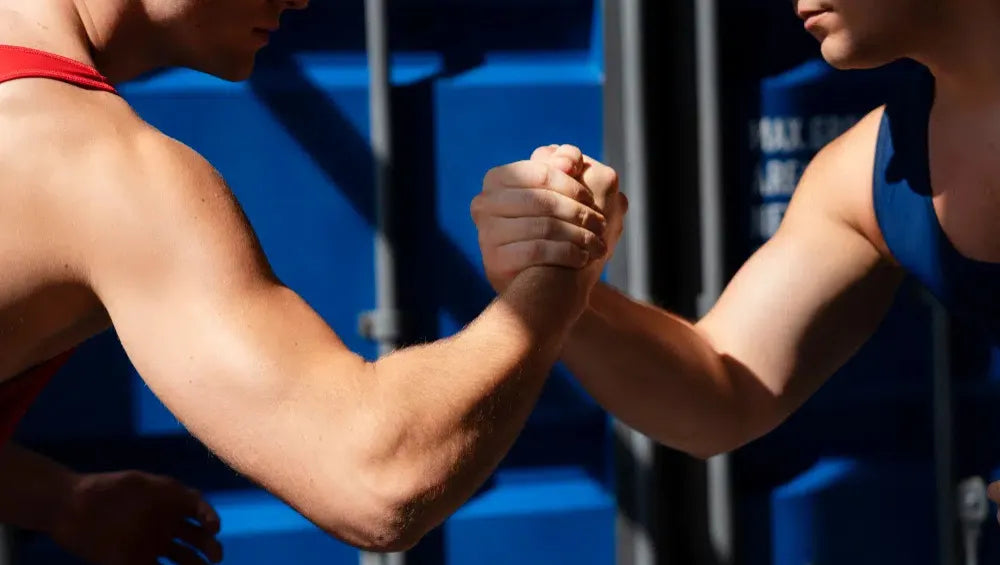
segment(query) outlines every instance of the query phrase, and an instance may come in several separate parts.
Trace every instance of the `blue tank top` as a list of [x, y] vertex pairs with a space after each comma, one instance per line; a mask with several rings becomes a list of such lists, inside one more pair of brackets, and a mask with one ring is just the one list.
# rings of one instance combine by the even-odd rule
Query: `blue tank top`
[[934, 96], [934, 77], [924, 69], [912, 77], [912, 83], [900, 85], [896, 95], [886, 103], [877, 141], [873, 185], [874, 208], [881, 231], [891, 253], [907, 272], [924, 285], [957, 317], [983, 330], [996, 342], [1000, 342], [1000, 263], [987, 263], [965, 257], [956, 250], [942, 229], [932, 202], [928, 148], [928, 123]]

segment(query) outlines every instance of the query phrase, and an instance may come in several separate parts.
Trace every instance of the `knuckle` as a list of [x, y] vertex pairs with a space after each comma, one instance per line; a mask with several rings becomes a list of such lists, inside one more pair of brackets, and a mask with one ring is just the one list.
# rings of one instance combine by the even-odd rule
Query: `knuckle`
[[527, 261], [531, 263], [536, 263], [544, 260], [545, 252], [545, 243], [542, 241], [531, 241], [527, 247]]
[[552, 154], [555, 150], [557, 146], [549, 145], [544, 145], [536, 148], [533, 152], [531, 156], [532, 160], [544, 158]]
[[530, 187], [536, 188], [547, 187], [550, 181], [550, 167], [544, 163], [536, 161], [523, 162], [524, 174], [526, 181]]
[[532, 200], [534, 211], [542, 215], [550, 215], [555, 213], [558, 206], [556, 198], [551, 194], [547, 192], [532, 193], [530, 196]]
[[618, 186], [619, 180], [618, 172], [614, 169], [603, 164], [600, 168], [601, 181], [612, 190], [616, 190]]
[[577, 246], [568, 242], [563, 242], [558, 249], [558, 254], [562, 261], [569, 263], [575, 263], [582, 254], [582, 250]]
[[483, 179], [483, 191], [488, 190], [492, 188], [498, 184], [498, 179], [502, 171], [502, 167], [494, 167], [487, 171]]
[[535, 219], [535, 233], [538, 239], [549, 239], [555, 235], [555, 223], [553, 219], [545, 217]]
[[575, 167], [575, 162], [569, 157], [564, 155], [560, 155], [553, 158], [551, 162], [556, 169], [562, 172], [572, 171]]
[[475, 196], [470, 203], [470, 215], [478, 225], [482, 217], [484, 208], [484, 204], [483, 199], [481, 195]]
[[581, 149], [577, 146], [572, 144], [564, 144], [559, 147], [558, 151], [563, 154], [567, 155], [569, 157], [574, 159], [578, 159], [582, 158], [582, 153]]
[[555, 168], [549, 165], [541, 163], [536, 163], [538, 169], [537, 176], [537, 186], [539, 187], [550, 188], [553, 182]]

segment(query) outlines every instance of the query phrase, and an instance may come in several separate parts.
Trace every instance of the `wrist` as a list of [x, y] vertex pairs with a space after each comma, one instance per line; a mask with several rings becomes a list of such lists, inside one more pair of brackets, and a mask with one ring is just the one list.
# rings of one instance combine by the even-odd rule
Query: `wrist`
[[535, 314], [547, 316], [563, 321], [569, 318], [576, 320], [588, 307], [588, 297], [596, 279], [587, 271], [560, 267], [539, 266], [528, 268], [516, 277], [508, 287], [507, 292], [529, 293], [536, 307]]

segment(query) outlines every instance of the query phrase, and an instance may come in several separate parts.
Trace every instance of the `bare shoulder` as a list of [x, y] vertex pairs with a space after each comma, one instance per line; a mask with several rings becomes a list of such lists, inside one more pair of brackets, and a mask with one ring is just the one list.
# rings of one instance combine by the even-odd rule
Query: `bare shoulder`
[[873, 175], [877, 140], [884, 109], [880, 107], [870, 112], [851, 128], [822, 149], [807, 167], [794, 196], [786, 219], [793, 225], [811, 221], [818, 213], [864, 236], [884, 258], [892, 259], [877, 223], [873, 201]]
[[26, 81], [24, 92], [3, 92], [13, 103], [0, 119], [15, 124], [15, 134], [0, 142], [0, 163], [18, 179], [17, 186], [3, 187], [37, 210], [36, 218], [43, 218], [49, 234], [43, 238], [57, 248], [47, 250], [53, 258], [78, 267], [84, 276], [93, 270], [95, 263], [109, 265], [134, 255], [184, 251], [186, 260], [216, 263], [220, 256], [257, 264], [263, 261], [255, 238], [235, 198], [217, 171], [197, 152], [148, 125], [120, 98], [109, 93], [87, 91], [52, 81]]

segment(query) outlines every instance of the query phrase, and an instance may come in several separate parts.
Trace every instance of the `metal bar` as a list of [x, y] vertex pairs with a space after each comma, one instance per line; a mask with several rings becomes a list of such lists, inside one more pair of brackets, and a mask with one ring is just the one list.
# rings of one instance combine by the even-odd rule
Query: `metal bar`
[[[642, 15], [644, 6], [643, 0], [606, 0], [603, 4], [605, 61], [605, 149], [607, 162], [622, 173], [622, 189], [630, 198], [630, 217], [619, 246], [621, 259], [612, 264], [609, 272], [614, 283], [638, 300], [650, 301], [652, 297], [648, 209], [646, 126]], [[618, 565], [655, 565], [657, 558], [652, 526], [655, 518], [654, 471], [655, 444], [643, 435], [617, 421], [613, 423], [616, 440], [621, 448], [617, 453], [618, 478], [617, 561]]]
[[[375, 326], [373, 333], [378, 342], [379, 356], [384, 355], [396, 349], [398, 326], [396, 286], [396, 263], [393, 233], [393, 204], [392, 177], [393, 167], [390, 68], [386, 0], [366, 0], [366, 42], [369, 76], [370, 133], [373, 158], [377, 225], [375, 237], [376, 295], [377, 304], [373, 319]], [[361, 565], [405, 565], [405, 553], [381, 554], [362, 552], [360, 558]]]
[[13, 565], [15, 562], [14, 556], [15, 552], [15, 547], [14, 534], [12, 530], [9, 526], [0, 526], [0, 565]]
[[622, 80], [625, 165], [622, 176], [630, 202], [628, 229], [628, 292], [635, 300], [652, 301], [649, 240], [647, 154], [645, 138], [646, 111], [645, 113], [642, 8], [643, 0], [624, 0], [621, 4]]
[[[391, 90], [389, 71], [389, 54], [387, 32], [386, 0], [366, 0], [366, 27], [370, 89], [370, 133], [375, 173], [374, 177], [377, 209], [376, 245], [377, 307], [382, 312], [394, 311], [397, 307], [395, 286], [396, 272], [395, 252], [392, 235], [392, 179], [393, 157], [392, 153]], [[393, 337], [378, 337], [381, 355], [388, 353], [397, 347]]]
[[[699, 315], [705, 315], [722, 293], [725, 273], [722, 168], [722, 158], [719, 95], [718, 44], [716, 0], [695, 0], [696, 76], [698, 107], [699, 179], [701, 222], [701, 241], [702, 289], [698, 302]], [[731, 488], [729, 455], [720, 455], [709, 460], [707, 464], [707, 492], [709, 540], [717, 565], [732, 564], [734, 545], [733, 503]]]

